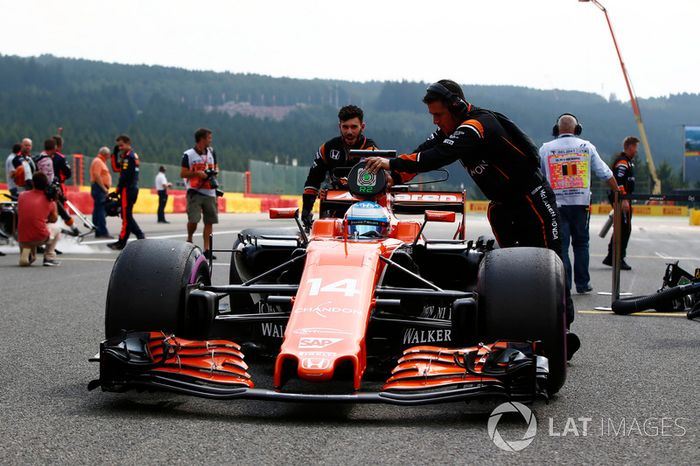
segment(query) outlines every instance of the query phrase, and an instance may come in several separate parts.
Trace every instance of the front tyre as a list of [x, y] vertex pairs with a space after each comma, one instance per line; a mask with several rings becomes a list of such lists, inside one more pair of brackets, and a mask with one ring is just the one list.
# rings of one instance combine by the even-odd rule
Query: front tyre
[[514, 248], [499, 249], [488, 252], [480, 264], [477, 287], [479, 302], [478, 318], [480, 332], [486, 342], [501, 340], [524, 341], [541, 341], [543, 352], [549, 361], [548, 392], [553, 394], [559, 391], [566, 379], [566, 337], [565, 314], [566, 303], [564, 273], [562, 262], [552, 250], [541, 248], [518, 247]]
[[123, 331], [162, 331], [168, 333], [174, 333], [185, 338], [191, 337], [194, 332], [187, 324], [186, 289], [191, 284], [210, 284], [209, 268], [199, 248], [190, 243], [172, 240], [138, 240], [127, 245], [115, 262], [109, 281], [105, 317], [105, 333], [107, 338], [118, 335]]

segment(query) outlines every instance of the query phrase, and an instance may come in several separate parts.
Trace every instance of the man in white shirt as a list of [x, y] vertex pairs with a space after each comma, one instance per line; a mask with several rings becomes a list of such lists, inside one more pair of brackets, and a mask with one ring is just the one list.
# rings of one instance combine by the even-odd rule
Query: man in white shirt
[[195, 143], [194, 147], [184, 152], [181, 164], [180, 177], [186, 180], [187, 190], [186, 198], [187, 204], [187, 241], [191, 243], [198, 224], [202, 218], [204, 223], [203, 234], [204, 255], [208, 258], [215, 259], [212, 253], [209, 238], [213, 231], [213, 224], [218, 223], [218, 213], [217, 192], [218, 182], [216, 178], [218, 171], [218, 166], [215, 152], [211, 146], [213, 138], [213, 132], [206, 128], [200, 128], [194, 133]]
[[560, 116], [552, 131], [555, 139], [543, 144], [539, 151], [542, 171], [552, 186], [561, 218], [560, 232], [562, 247], [562, 255], [565, 268], [568, 288], [572, 286], [572, 268], [568, 253], [570, 241], [573, 247], [574, 255], [573, 281], [579, 294], [592, 291], [589, 270], [589, 228], [591, 188], [591, 170], [598, 178], [606, 180], [611, 189], [618, 190], [618, 185], [609, 167], [602, 161], [593, 144], [578, 137], [583, 129], [574, 115], [566, 113]]
[[157, 219], [158, 223], [170, 223], [165, 219], [164, 212], [168, 197], [168, 188], [172, 186], [168, 181], [165, 174], [166, 170], [165, 166], [160, 166], [159, 171], [155, 178], [155, 188], [158, 194], [159, 200], [157, 215]]

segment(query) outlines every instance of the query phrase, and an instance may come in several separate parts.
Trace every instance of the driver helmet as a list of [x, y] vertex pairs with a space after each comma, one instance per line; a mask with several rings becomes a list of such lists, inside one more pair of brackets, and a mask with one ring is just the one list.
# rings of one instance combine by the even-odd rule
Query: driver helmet
[[389, 216], [387, 210], [375, 202], [369, 201], [362, 201], [351, 206], [346, 213], [345, 218], [349, 237], [369, 239], [376, 238], [384, 238], [388, 236], [390, 224]]

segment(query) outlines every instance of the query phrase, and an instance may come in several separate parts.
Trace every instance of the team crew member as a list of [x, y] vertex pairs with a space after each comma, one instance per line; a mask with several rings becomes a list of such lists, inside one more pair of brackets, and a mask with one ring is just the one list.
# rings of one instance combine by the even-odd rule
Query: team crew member
[[539, 151], [542, 170], [554, 191], [561, 219], [560, 233], [562, 244], [562, 253], [566, 274], [568, 289], [572, 288], [572, 268], [569, 256], [569, 243], [573, 246], [574, 260], [573, 281], [579, 294], [592, 291], [589, 270], [589, 229], [591, 188], [591, 171], [599, 178], [606, 181], [612, 190], [617, 190], [618, 186], [609, 167], [602, 161], [594, 145], [578, 137], [583, 129], [574, 115], [566, 113], [559, 117], [552, 131], [555, 139], [543, 144]]
[[[311, 226], [313, 219], [312, 211], [322, 183], [328, 174], [338, 167], [352, 167], [357, 161], [349, 158], [349, 151], [353, 149], [376, 149], [376, 144], [370, 139], [366, 138], [363, 132], [365, 128], [362, 109], [352, 104], [341, 108], [338, 114], [340, 135], [322, 144], [317, 151], [304, 186], [302, 214], [302, 220], [307, 229]], [[337, 184], [337, 180], [331, 179], [331, 185]]]
[[[130, 137], [121, 134], [116, 140], [119, 154], [112, 153], [112, 169], [119, 174], [117, 189], [121, 202], [121, 211], [122, 223], [120, 233], [117, 241], [108, 245], [111, 249], [120, 250], [124, 248], [132, 231], [138, 239], [144, 239], [145, 236], [136, 222], [133, 216], [133, 207], [138, 198], [139, 158], [137, 154], [132, 150]], [[116, 157], [120, 154], [119, 161]]]
[[95, 234], [96, 238], [107, 239], [114, 239], [109, 233], [106, 224], [106, 216], [104, 204], [112, 182], [111, 175], [107, 166], [107, 161], [110, 155], [110, 149], [107, 147], [101, 147], [98, 152], [97, 156], [92, 160], [90, 167], [91, 193], [93, 200], [93, 206], [92, 221], [96, 229]]
[[[405, 154], [391, 160], [379, 157], [368, 158], [367, 166], [369, 170], [389, 169], [403, 182], [409, 181], [416, 173], [430, 171], [460, 160], [483, 193], [489, 198], [488, 218], [500, 247], [525, 246], [549, 248], [561, 257], [561, 243], [559, 233], [560, 220], [553, 191], [541, 172], [537, 149], [529, 138], [511, 121], [501, 114], [476, 107], [466, 101], [462, 90], [456, 82], [449, 80], [442, 80], [429, 86], [423, 100], [438, 129], [411, 154]], [[567, 291], [567, 324], [572, 323], [574, 316], [573, 303]], [[571, 341], [569, 349], [574, 350], [575, 343]]]
[[442, 80], [428, 87], [424, 100], [438, 129], [411, 154], [405, 154], [391, 160], [375, 157], [369, 158], [369, 169], [389, 168], [400, 176], [402, 182], [412, 179], [415, 173], [430, 171], [460, 160], [482, 191], [491, 201], [488, 211], [489, 221], [501, 247], [520, 246], [546, 247], [553, 250], [560, 256], [559, 217], [553, 192], [541, 173], [537, 149], [529, 138], [513, 123], [503, 115], [476, 107], [465, 101], [463, 93], [458, 84], [449, 80]]
[[209, 238], [213, 231], [213, 224], [218, 223], [218, 211], [216, 187], [217, 186], [216, 177], [218, 166], [215, 153], [211, 145], [213, 138], [212, 130], [201, 128], [194, 133], [195, 143], [194, 147], [184, 152], [182, 159], [180, 177], [186, 179], [187, 191], [186, 195], [188, 220], [187, 227], [187, 241], [192, 243], [199, 221], [203, 218], [204, 225], [203, 234], [203, 245], [206, 257], [216, 258], [212, 255]]
[[[621, 194], [628, 195], [633, 193], [635, 185], [634, 167], [633, 160], [637, 154], [640, 139], [629, 135], [623, 142], [623, 151], [618, 155], [614, 161], [612, 169], [613, 174], [620, 188]], [[632, 226], [631, 225], [632, 209], [629, 200], [625, 199], [621, 201], [622, 212], [620, 266], [620, 270], [631, 270], [631, 266], [624, 260], [626, 256], [627, 248], [631, 233]], [[613, 238], [611, 238], [608, 248], [608, 253], [603, 261], [603, 265], [612, 266], [612, 256]], [[610, 192], [609, 197], [611, 203], [614, 200]]]

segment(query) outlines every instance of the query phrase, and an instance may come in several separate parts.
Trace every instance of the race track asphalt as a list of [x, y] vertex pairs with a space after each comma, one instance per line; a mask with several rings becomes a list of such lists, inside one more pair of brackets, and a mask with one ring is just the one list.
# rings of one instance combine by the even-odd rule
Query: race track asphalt
[[[0, 258], [0, 464], [150, 464], [157, 463], [204, 464], [407, 464], [596, 463], [699, 464], [700, 393], [699, 324], [680, 315], [617, 316], [593, 307], [609, 304], [609, 297], [593, 294], [573, 296], [578, 310], [574, 327], [584, 344], [571, 363], [567, 382], [555, 399], [530, 405], [537, 422], [537, 432], [529, 446], [518, 452], [503, 452], [489, 438], [487, 427], [490, 412], [499, 404], [477, 402], [409, 408], [375, 405], [312, 405], [241, 401], [215, 401], [163, 394], [117, 394], [87, 391], [87, 383], [98, 376], [98, 366], [87, 359], [96, 353], [104, 330], [104, 307], [108, 278], [116, 255], [101, 243], [87, 240], [82, 245], [66, 240], [58, 247], [64, 251], [60, 268], [18, 267], [15, 248], [0, 246], [8, 255]], [[676, 257], [687, 271], [700, 266], [700, 227], [689, 227], [686, 218], [635, 218], [628, 260], [634, 270], [622, 273], [622, 290], [640, 294], [652, 293], [660, 287], [665, 263]], [[610, 290], [610, 268], [600, 265], [607, 243], [596, 236], [604, 217], [592, 218], [591, 271], [595, 291]], [[229, 247], [238, 229], [271, 224], [263, 215], [224, 215], [216, 230], [215, 247]], [[169, 225], [156, 224], [154, 216], [136, 216], [149, 237], [183, 237], [185, 217], [171, 214]], [[505, 415], [496, 426], [505, 441], [521, 440], [526, 429], [522, 417]], [[490, 232], [483, 216], [468, 216], [469, 238]], [[228, 275], [228, 254], [217, 254], [214, 282], [225, 283]]]

